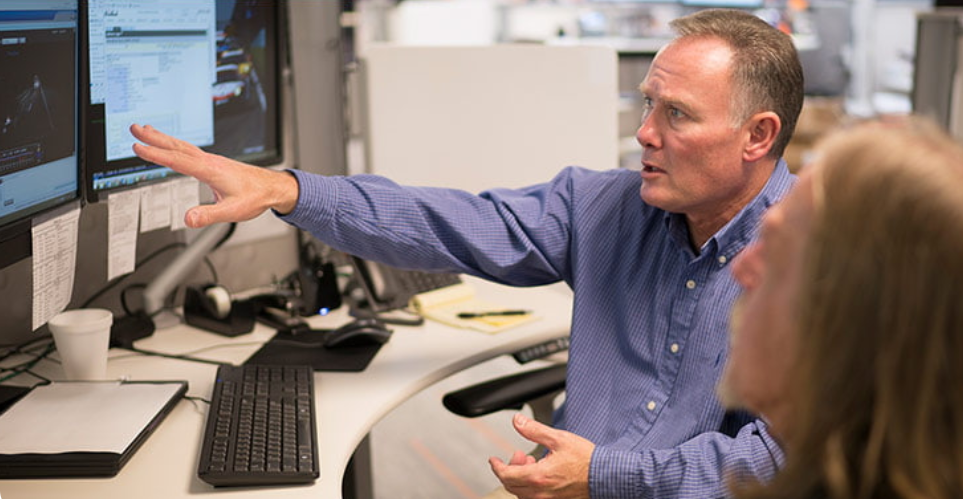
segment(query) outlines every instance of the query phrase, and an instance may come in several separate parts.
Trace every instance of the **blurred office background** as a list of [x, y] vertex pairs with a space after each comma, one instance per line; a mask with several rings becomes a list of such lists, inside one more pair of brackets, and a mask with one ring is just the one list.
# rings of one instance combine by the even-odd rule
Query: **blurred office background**
[[[826, 124], [838, 121], [842, 115], [863, 116], [880, 113], [904, 113], [910, 111], [917, 14], [934, 9], [933, 0], [402, 0], [357, 0], [344, 2], [345, 11], [342, 18], [349, 61], [362, 59], [371, 44], [414, 45], [476, 45], [523, 43], [558, 45], [594, 44], [612, 47], [618, 52], [619, 109], [618, 140], [622, 166], [637, 165], [638, 150], [634, 137], [641, 111], [637, 88], [653, 56], [671, 34], [668, 21], [698, 9], [715, 6], [751, 10], [794, 36], [805, 70], [807, 101], [794, 146], [787, 154], [794, 169], [804, 156], [813, 139]], [[357, 85], [348, 73], [348, 96], [358, 96]], [[360, 137], [359, 119], [351, 119], [352, 137]], [[350, 149], [359, 164], [358, 147]]]

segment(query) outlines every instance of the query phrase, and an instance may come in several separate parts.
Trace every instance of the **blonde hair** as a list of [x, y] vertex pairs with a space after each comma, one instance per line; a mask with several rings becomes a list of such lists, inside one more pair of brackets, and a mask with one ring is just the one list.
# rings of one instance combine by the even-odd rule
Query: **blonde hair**
[[801, 289], [798, 361], [787, 396], [793, 400], [794, 419], [786, 437], [787, 465], [771, 485], [745, 493], [745, 497], [911, 498], [946, 499], [963, 497], [963, 148], [930, 122], [912, 119], [897, 124], [869, 123], [835, 134], [822, 146], [814, 177], [815, 219], [806, 250], [807, 277]]

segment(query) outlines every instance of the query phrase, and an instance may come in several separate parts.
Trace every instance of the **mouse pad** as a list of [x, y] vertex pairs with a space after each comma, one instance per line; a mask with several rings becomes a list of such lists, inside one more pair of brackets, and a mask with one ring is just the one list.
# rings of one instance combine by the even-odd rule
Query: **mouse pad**
[[353, 372], [363, 371], [381, 348], [381, 344], [344, 347], [329, 349], [322, 345], [322, 336], [327, 330], [312, 330], [296, 334], [286, 331], [280, 331], [248, 359], [245, 364], [295, 364], [310, 365], [316, 371], [330, 371]]

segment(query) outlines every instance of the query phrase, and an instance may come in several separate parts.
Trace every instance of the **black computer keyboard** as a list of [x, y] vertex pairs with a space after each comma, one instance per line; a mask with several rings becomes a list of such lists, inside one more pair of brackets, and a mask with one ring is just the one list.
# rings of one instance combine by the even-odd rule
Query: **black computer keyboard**
[[215, 486], [266, 485], [305, 483], [315, 481], [319, 475], [313, 381], [313, 372], [310, 366], [272, 366], [271, 365], [220, 366], [218, 370], [203, 440], [198, 473], [199, 478]]

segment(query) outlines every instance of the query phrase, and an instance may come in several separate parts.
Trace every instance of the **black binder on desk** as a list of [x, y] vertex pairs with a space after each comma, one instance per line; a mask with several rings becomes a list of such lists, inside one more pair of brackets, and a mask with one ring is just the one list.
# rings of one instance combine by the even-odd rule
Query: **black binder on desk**
[[0, 416], [0, 479], [20, 478], [107, 477], [115, 476], [187, 391], [187, 381], [140, 382], [58, 382], [37, 387]]

